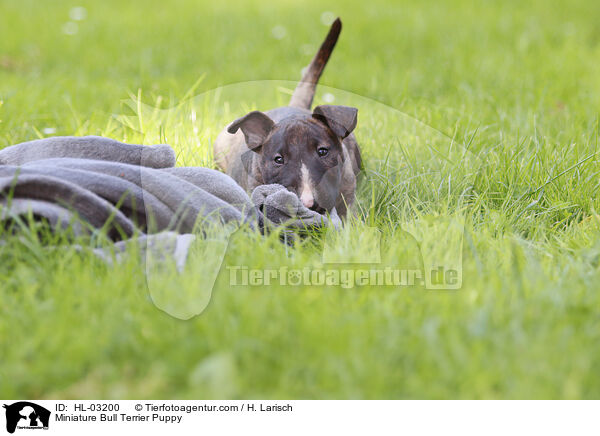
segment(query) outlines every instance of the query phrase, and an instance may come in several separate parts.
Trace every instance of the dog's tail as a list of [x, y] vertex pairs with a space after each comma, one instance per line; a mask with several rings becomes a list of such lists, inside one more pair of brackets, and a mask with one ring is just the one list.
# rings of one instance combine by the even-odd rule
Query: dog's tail
[[293, 94], [289, 104], [291, 106], [310, 110], [318, 81], [324, 69], [335, 46], [342, 28], [341, 20], [338, 17], [333, 23], [328, 33], [319, 50], [305, 71], [301, 80], [298, 84]]

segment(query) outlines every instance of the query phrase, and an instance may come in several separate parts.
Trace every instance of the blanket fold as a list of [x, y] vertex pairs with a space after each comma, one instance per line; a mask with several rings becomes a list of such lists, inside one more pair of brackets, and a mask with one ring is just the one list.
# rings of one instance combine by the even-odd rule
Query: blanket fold
[[19, 165], [34, 161], [57, 157], [65, 157], [112, 161], [154, 168], [167, 168], [175, 165], [176, 157], [172, 148], [165, 144], [146, 146], [127, 144], [108, 138], [95, 136], [75, 137], [58, 137], [53, 137], [35, 140], [4, 148], [0, 152], [0, 164]]

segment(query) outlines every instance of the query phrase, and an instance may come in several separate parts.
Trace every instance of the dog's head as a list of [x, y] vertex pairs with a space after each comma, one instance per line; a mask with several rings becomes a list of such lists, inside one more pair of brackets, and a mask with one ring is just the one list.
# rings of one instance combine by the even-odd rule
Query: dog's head
[[344, 160], [342, 141], [355, 129], [357, 121], [357, 109], [345, 106], [323, 105], [316, 107], [312, 113], [293, 115], [276, 123], [264, 113], [255, 111], [233, 122], [228, 128], [228, 132], [233, 134], [240, 128], [244, 134], [246, 143], [250, 150], [260, 155], [260, 170], [263, 184], [277, 183], [296, 193], [306, 207], [321, 213], [332, 210], [340, 193]]

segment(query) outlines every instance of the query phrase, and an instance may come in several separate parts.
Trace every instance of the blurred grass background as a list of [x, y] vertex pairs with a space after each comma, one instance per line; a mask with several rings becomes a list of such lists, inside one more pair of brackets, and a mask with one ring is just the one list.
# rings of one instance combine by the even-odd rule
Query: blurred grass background
[[[152, 142], [147, 132], [160, 130], [187, 162], [197, 153], [210, 165], [210, 136], [223, 125], [206, 110], [198, 112], [208, 134], [194, 150], [185, 141], [186, 126], [152, 125], [134, 132], [118, 123], [112, 114], [130, 113], [123, 102], [136, 98], [150, 107], [170, 108], [188, 96], [238, 82], [265, 80], [297, 80], [325, 34], [328, 17], [341, 15], [345, 27], [321, 83], [382, 102], [469, 146], [485, 166], [476, 179], [464, 246], [463, 289], [453, 292], [432, 292], [421, 289], [229, 288], [226, 274], [219, 279], [208, 311], [190, 321], [178, 321], [157, 310], [148, 300], [145, 278], [135, 261], [112, 269], [92, 258], [72, 251], [49, 253], [34, 235], [6, 235], [0, 249], [0, 396], [8, 398], [280, 398], [597, 398], [600, 392], [600, 323], [598, 209], [598, 112], [600, 105], [600, 4], [590, 1], [494, 1], [310, 2], [283, 1], [265, 5], [259, 2], [134, 1], [130, 2], [0, 0], [0, 147], [43, 136], [101, 134], [123, 140]], [[367, 179], [359, 197], [363, 204], [376, 203], [362, 215], [383, 230], [390, 254], [401, 263], [410, 258], [405, 246], [393, 237], [396, 226], [455, 212], [451, 210], [473, 168], [454, 167], [452, 188], [441, 194], [438, 183], [410, 177], [419, 174], [419, 159], [379, 145], [398, 126], [362, 113], [357, 134], [365, 152]], [[302, 246], [289, 252], [274, 240], [254, 240], [252, 234], [230, 252], [232, 264], [313, 266], [314, 249]], [[241, 110], [228, 100], [232, 113]], [[223, 113], [222, 101], [213, 110]]]

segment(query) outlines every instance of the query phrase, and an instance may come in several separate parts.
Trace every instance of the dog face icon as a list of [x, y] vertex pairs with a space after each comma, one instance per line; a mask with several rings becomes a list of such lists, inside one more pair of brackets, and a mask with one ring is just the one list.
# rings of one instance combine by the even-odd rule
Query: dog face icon
[[23, 407], [19, 413], [20, 417], [19, 421], [17, 425], [25, 426], [29, 425], [34, 427], [38, 425], [37, 420], [37, 415], [34, 410], [31, 406]]

